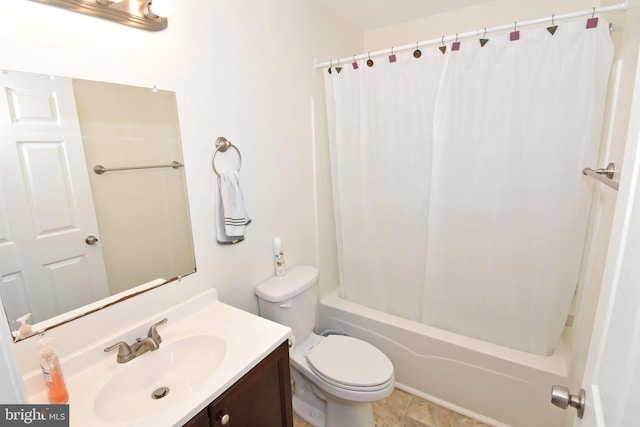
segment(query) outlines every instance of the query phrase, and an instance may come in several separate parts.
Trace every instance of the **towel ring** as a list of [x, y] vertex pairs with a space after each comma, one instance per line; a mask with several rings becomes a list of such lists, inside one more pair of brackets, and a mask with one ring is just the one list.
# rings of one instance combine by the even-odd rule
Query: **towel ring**
[[242, 164], [242, 157], [240, 152], [238, 148], [224, 137], [218, 137], [216, 141], [216, 148], [213, 153], [211, 162], [212, 168], [214, 172], [217, 176], [221, 176], [220, 175], [215, 166], [215, 157], [218, 152], [226, 152], [229, 148], [233, 148], [237, 153], [239, 162], [238, 163], [238, 167], [236, 172], [240, 171]]

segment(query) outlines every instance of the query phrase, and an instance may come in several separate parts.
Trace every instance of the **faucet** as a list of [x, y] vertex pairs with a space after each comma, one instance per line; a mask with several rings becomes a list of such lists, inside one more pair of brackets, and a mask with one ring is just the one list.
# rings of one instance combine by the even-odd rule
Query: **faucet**
[[157, 327], [167, 322], [167, 318], [164, 319], [152, 325], [149, 329], [146, 337], [142, 338], [137, 338], [135, 342], [130, 345], [123, 341], [121, 341], [104, 349], [105, 353], [118, 348], [117, 361], [119, 363], [126, 363], [147, 352], [148, 351], [154, 351], [158, 349], [162, 341], [161, 337], [157, 331]]

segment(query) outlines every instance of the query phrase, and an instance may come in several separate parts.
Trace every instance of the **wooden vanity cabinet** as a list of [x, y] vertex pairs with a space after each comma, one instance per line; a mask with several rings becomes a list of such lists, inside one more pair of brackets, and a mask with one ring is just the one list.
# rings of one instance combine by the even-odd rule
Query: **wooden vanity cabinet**
[[266, 357], [255, 367], [234, 384], [206, 408], [184, 426], [188, 427], [293, 427], [293, 419], [288, 344], [286, 341]]
[[210, 421], [208, 412], [209, 408], [208, 407], [204, 409], [197, 415], [184, 425], [183, 427], [210, 427]]

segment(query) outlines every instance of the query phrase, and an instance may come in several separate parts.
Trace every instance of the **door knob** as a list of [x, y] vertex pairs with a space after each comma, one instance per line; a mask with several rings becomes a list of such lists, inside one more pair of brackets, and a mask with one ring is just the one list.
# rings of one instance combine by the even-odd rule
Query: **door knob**
[[562, 409], [565, 409], [569, 406], [574, 407], [577, 411], [578, 418], [583, 418], [586, 401], [586, 394], [584, 389], [580, 389], [579, 393], [576, 395], [570, 393], [569, 389], [563, 386], [553, 385], [551, 393], [551, 403], [556, 406]]
[[98, 242], [98, 238], [92, 235], [88, 235], [85, 240], [86, 244], [91, 245], [93, 245], [97, 243]]

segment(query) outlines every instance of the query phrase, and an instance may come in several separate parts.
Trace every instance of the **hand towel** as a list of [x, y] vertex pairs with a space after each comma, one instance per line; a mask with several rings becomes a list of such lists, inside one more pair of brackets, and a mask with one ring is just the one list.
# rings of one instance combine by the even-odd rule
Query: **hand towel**
[[216, 210], [217, 216], [216, 220], [217, 240], [219, 244], [231, 244], [244, 240], [244, 236], [246, 227], [251, 221], [247, 213], [244, 203], [242, 192], [240, 186], [238, 173], [234, 171], [228, 172], [220, 172], [218, 175], [218, 192], [216, 200], [218, 206]]

